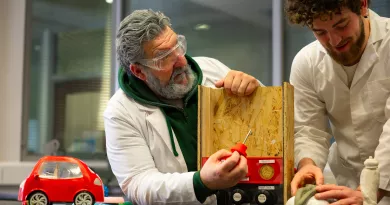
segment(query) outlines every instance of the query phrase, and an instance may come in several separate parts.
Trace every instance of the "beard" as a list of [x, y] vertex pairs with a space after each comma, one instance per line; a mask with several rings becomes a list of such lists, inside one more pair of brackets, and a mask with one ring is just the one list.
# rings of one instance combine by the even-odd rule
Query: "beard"
[[[159, 79], [152, 74], [149, 69], [144, 69], [147, 75], [146, 79], [146, 83], [153, 92], [162, 97], [168, 99], [180, 99], [184, 97], [192, 88], [196, 82], [197, 76], [188, 64], [186, 66], [179, 68], [175, 68], [173, 72], [167, 85], [162, 85]], [[187, 83], [183, 84], [175, 83], [175, 77], [179, 76], [177, 80], [179, 81], [183, 79], [183, 78], [187, 78]]]
[[[329, 43], [327, 43], [326, 49], [328, 53], [334, 60], [340, 64], [345, 65], [350, 65], [356, 61], [358, 59], [359, 59], [360, 55], [359, 55], [362, 49], [365, 39], [364, 24], [362, 19], [360, 17], [359, 27], [360, 25], [360, 32], [358, 35], [358, 39], [353, 43], [352, 44], [349, 50], [350, 51], [340, 53], [340, 52], [335, 51]], [[353, 40], [352, 37], [349, 37], [345, 39], [338, 45], [342, 45], [349, 41], [351, 42]]]

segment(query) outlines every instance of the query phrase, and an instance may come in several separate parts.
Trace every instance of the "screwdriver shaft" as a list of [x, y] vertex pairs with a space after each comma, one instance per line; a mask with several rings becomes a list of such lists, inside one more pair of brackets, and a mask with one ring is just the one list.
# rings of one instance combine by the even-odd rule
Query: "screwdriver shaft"
[[245, 138], [243, 142], [244, 145], [246, 141], [248, 139], [249, 135], [253, 134], [252, 133], [251, 129], [250, 129]]

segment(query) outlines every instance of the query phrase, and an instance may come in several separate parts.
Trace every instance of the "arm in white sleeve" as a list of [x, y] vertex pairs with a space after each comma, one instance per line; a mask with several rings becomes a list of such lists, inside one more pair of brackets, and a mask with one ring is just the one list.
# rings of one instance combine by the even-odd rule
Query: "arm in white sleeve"
[[379, 188], [388, 191], [390, 191], [390, 98], [388, 98], [386, 104], [385, 111], [385, 115], [387, 119], [387, 120], [383, 127], [383, 131], [379, 139], [379, 143], [375, 151], [375, 158], [378, 160], [379, 164], [379, 169], [380, 179]]
[[136, 123], [140, 123], [128, 115], [125, 116], [117, 110], [109, 105], [104, 115], [104, 119], [106, 135], [106, 140], [107, 154], [112, 170], [116, 177], [122, 190], [132, 203], [140, 205], [159, 204], [168, 204], [172, 205], [187, 204], [200, 204], [195, 195], [193, 185], [193, 178], [194, 172], [182, 173], [161, 173], [156, 167], [145, 138]]
[[328, 122], [328, 118], [326, 113], [325, 104], [320, 98], [316, 92], [314, 84], [316, 76], [313, 73], [312, 64], [311, 64], [308, 56], [301, 50], [294, 59], [292, 65], [290, 78], [290, 82], [294, 87], [294, 108], [295, 106], [294, 114], [295, 121], [294, 130], [294, 150], [296, 167], [302, 158], [310, 158], [315, 162], [317, 166], [323, 170], [326, 164], [329, 151], [331, 135], [329, 133]]

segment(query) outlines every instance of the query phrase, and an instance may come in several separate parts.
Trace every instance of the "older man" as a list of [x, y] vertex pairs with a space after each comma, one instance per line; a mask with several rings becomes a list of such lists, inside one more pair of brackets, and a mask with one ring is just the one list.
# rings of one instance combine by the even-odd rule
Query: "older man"
[[[117, 38], [117, 51], [122, 68], [118, 76], [121, 89], [119, 89], [111, 99], [104, 114], [107, 145], [107, 155], [114, 174], [115, 174], [122, 189], [132, 202], [136, 204], [216, 204], [215, 191], [231, 187], [238, 183], [247, 173], [247, 160], [236, 152], [232, 153], [225, 150], [221, 150], [211, 156], [200, 171], [197, 171], [197, 112], [198, 108], [197, 85], [214, 86], [218, 88], [223, 87], [229, 92], [241, 96], [251, 94], [260, 83], [253, 77], [238, 71], [233, 71], [216, 59], [204, 57], [191, 57], [186, 55], [187, 43], [185, 37], [174, 32], [171, 27], [169, 18], [160, 13], [149, 10], [136, 10], [121, 22]], [[224, 164], [219, 160], [228, 157]]]

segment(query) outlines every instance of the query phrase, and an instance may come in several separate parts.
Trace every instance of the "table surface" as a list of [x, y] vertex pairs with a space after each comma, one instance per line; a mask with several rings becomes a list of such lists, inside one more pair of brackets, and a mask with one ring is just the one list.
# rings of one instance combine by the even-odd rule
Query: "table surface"
[[[18, 201], [17, 202], [18, 192], [18, 187], [11, 187], [3, 186], [5, 187], [0, 187], [0, 205], [19, 205], [22, 203]], [[114, 204], [122, 203], [124, 202], [124, 198], [120, 195], [122, 195], [117, 189], [113, 188], [113, 194], [115, 194], [111, 197], [105, 197], [105, 201], [107, 201], [107, 203]], [[54, 203], [54, 205], [57, 205], [62, 204], [60, 205], [69, 204], [73, 204], [71, 203]]]

